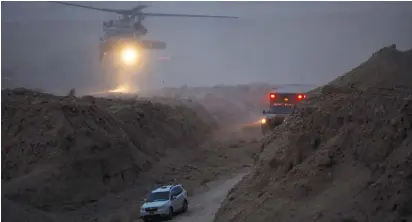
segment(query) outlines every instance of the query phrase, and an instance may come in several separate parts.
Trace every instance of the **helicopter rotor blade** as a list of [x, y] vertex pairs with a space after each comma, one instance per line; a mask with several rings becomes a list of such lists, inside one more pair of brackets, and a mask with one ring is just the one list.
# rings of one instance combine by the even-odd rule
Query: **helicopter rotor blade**
[[150, 6], [146, 5], [141, 5], [139, 2], [138, 6], [137, 6], [132, 9], [128, 11], [133, 12], [137, 12], [141, 11], [141, 10], [146, 8]]
[[185, 14], [177, 14], [159, 13], [138, 13], [144, 16], [150, 16], [167, 17], [191, 17], [208, 18], [237, 18], [239, 17], [229, 16], [221, 16], [207, 15], [203, 15]]
[[118, 9], [117, 9], [99, 8], [90, 6], [82, 5], [78, 4], [70, 3], [55, 1], [51, 1], [49, 2], [54, 3], [66, 5], [70, 6], [83, 8], [88, 9], [100, 11], [107, 12], [122, 14], [130, 14], [130, 10]]
[[78, 7], [88, 9], [100, 11], [105, 12], [115, 13], [124, 15], [139, 16], [139, 15], [143, 16], [147, 16], [168, 17], [188, 17], [209, 18], [237, 18], [239, 17], [229, 16], [221, 16], [203, 15], [183, 14], [179, 14], [157, 13], [145, 13], [139, 12], [143, 9], [148, 7], [148, 5], [140, 5], [140, 4], [132, 9], [118, 9], [100, 8], [89, 6], [79, 4], [63, 2], [59, 1], [51, 1], [49, 2], [54, 3], [66, 5], [74, 7]]

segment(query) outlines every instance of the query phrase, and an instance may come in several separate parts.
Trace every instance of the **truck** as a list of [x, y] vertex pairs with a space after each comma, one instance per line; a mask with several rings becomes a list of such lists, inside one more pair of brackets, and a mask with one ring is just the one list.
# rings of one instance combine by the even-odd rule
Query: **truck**
[[307, 95], [305, 93], [297, 92], [293, 93], [289, 92], [275, 92], [273, 91], [268, 94], [269, 100], [269, 110], [262, 110], [263, 117], [260, 121], [262, 134], [265, 134], [273, 130], [277, 126], [283, 123], [288, 116], [294, 111], [296, 104], [306, 99]]

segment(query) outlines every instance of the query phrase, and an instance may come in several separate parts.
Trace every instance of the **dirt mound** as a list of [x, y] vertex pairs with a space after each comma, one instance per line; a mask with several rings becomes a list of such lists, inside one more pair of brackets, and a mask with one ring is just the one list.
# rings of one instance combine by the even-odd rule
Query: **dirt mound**
[[218, 123], [212, 114], [207, 110], [205, 106], [198, 102], [193, 100], [194, 99], [173, 99], [165, 97], [149, 97], [151, 98], [146, 98], [154, 102], [165, 104], [172, 106], [183, 106], [188, 107], [195, 111], [198, 116], [207, 124], [212, 128], [217, 128], [219, 124]]
[[310, 93], [315, 94], [321, 92], [327, 92], [331, 89], [345, 90], [346, 91], [355, 89], [362, 90], [366, 90], [370, 88], [386, 88], [409, 87], [412, 85], [410, 68], [410, 60], [412, 56], [412, 50], [401, 52], [392, 47], [385, 47], [374, 53], [371, 58], [349, 72], [339, 77], [323, 87], [317, 88]]
[[272, 135], [266, 138], [260, 158], [257, 162], [254, 172], [246, 178], [230, 193], [223, 206], [219, 211], [215, 221], [391, 221], [408, 221], [412, 219], [412, 166], [412, 51], [401, 52], [389, 47], [381, 50], [372, 56], [369, 60], [350, 72], [327, 85], [312, 92], [310, 99], [303, 103], [287, 122], [274, 130]]
[[2, 221], [19, 222], [30, 222], [32, 221], [53, 222], [53, 219], [46, 214], [45, 212], [23, 204], [14, 202], [4, 198], [2, 198], [2, 212], [1, 219]]
[[165, 155], [167, 150], [176, 150], [184, 152], [202, 142], [210, 133], [211, 127], [191, 109], [181, 105], [172, 106], [148, 101], [96, 98], [88, 96], [80, 98], [55, 96], [23, 89], [2, 90], [2, 188], [3, 196], [11, 200], [31, 205], [47, 211], [75, 209], [85, 204], [96, 201], [107, 193], [116, 192], [135, 186], [141, 174], [148, 171]]

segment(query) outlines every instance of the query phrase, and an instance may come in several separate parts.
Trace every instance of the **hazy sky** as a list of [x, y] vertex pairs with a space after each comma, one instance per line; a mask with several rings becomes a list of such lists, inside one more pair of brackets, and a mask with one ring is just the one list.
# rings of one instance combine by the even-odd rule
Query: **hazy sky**
[[[151, 53], [144, 80], [149, 87], [192, 85], [233, 84], [255, 82], [324, 84], [358, 65], [367, 59], [380, 48], [395, 43], [401, 49], [412, 49], [412, 2], [251, 2], [151, 2], [147, 12], [192, 13], [239, 16], [241, 18], [232, 20], [181, 18], [146, 18], [145, 23], [150, 32], [146, 38], [168, 42], [167, 50]], [[2, 70], [5, 66], [10, 70], [20, 69], [10, 78], [22, 85], [55, 90], [72, 87], [89, 88], [99, 88], [111, 81], [102, 77], [98, 67], [98, 55], [97, 46], [101, 31], [101, 20], [115, 18], [116, 15], [68, 7], [46, 2], [2, 2]], [[136, 6], [136, 2], [83, 2], [83, 4], [102, 7], [125, 8]], [[5, 21], [22, 23], [19, 25], [4, 25]], [[157, 59], [163, 55], [171, 57], [168, 61]]]

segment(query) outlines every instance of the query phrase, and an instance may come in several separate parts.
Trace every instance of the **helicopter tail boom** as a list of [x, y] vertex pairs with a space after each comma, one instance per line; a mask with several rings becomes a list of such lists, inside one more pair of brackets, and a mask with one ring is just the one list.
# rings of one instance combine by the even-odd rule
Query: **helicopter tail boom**
[[143, 48], [148, 49], [166, 49], [166, 43], [164, 42], [159, 41], [145, 40], [140, 40], [140, 46], [141, 44]]

